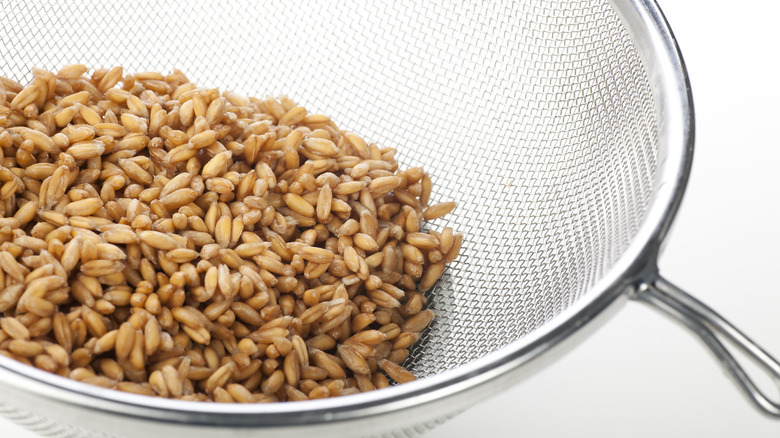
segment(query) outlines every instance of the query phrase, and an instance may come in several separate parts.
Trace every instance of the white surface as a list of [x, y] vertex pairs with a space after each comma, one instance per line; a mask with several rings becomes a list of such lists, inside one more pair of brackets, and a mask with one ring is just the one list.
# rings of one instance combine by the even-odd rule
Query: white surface
[[[693, 170], [685, 199], [660, 263], [663, 275], [710, 305], [776, 356], [780, 356], [780, 286], [773, 281], [780, 270], [780, 164], [780, 144], [777, 127], [780, 123], [780, 56], [776, 18], [780, 13], [778, 3], [762, 1], [723, 1], [663, 0], [659, 1], [677, 37], [689, 69], [696, 108], [697, 139]], [[703, 347], [685, 330], [646, 306], [630, 302], [604, 327], [574, 351], [524, 383], [472, 409], [427, 435], [431, 438], [487, 436], [498, 437], [552, 437], [577, 435], [602, 437], [780, 436], [780, 421], [764, 418], [743, 398]], [[0, 418], [0, 437], [33, 438], [32, 434]]]

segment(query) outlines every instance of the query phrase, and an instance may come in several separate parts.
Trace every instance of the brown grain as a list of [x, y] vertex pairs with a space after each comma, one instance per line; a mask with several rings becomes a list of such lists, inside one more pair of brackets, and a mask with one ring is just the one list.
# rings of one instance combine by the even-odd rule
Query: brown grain
[[196, 86], [180, 72], [126, 74], [120, 66], [92, 72], [78, 63], [51, 73], [36, 69], [27, 86], [0, 77], [4, 93], [12, 93], [0, 131], [0, 209], [0, 353], [83, 382], [133, 393], [183, 399], [248, 403], [337, 397], [391, 385], [415, 379], [401, 364], [435, 316], [422, 292], [432, 287], [461, 250], [464, 238], [449, 227], [438, 233], [425, 223], [449, 214], [456, 205], [448, 201], [427, 207], [433, 188], [431, 177], [420, 167], [402, 170], [394, 159], [395, 149], [377, 146], [350, 132], [343, 131], [326, 115], [310, 114], [287, 97], [256, 99]]
[[401, 366], [390, 361], [385, 359], [381, 359], [377, 361], [378, 365], [382, 370], [386, 372], [389, 377], [399, 383], [406, 383], [411, 381], [416, 380], [416, 377], [410, 372]]
[[451, 212], [456, 207], [456, 203], [452, 202], [444, 202], [437, 204], [433, 205], [425, 209], [423, 213], [423, 218], [428, 221], [437, 219], [442, 217]]
[[1, 319], [0, 320], [0, 328], [9, 336], [14, 339], [21, 340], [29, 340], [30, 336], [30, 333], [26, 326], [13, 317], [6, 317]]

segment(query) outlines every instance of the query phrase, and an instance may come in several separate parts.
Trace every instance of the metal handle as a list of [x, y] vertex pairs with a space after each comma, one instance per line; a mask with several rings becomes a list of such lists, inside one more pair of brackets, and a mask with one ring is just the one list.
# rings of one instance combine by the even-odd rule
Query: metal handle
[[780, 388], [780, 363], [754, 342], [716, 312], [703, 303], [661, 277], [651, 284], [644, 284], [635, 298], [654, 307], [686, 325], [710, 348], [727, 373], [752, 403], [764, 413], [774, 417], [780, 417], [780, 403], [770, 400], [753, 382], [722, 341], [723, 339], [744, 353], [769, 374]]

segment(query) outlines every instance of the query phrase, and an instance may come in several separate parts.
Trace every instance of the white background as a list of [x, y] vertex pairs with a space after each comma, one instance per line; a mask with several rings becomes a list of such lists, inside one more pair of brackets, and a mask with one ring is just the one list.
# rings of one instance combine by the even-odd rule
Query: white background
[[[696, 112], [696, 145], [693, 169], [686, 196], [659, 264], [664, 276], [712, 306], [776, 356], [780, 356], [780, 286], [774, 281], [780, 272], [780, 132], [780, 36], [778, 32], [779, 3], [768, 1], [729, 1], [659, 0], [678, 39], [690, 73]], [[644, 305], [632, 302], [574, 351], [525, 382], [477, 406], [427, 435], [431, 438], [487, 436], [496, 437], [560, 437], [573, 435], [607, 437], [780, 436], [780, 420], [770, 420], [758, 413], [740, 394], [699, 342], [678, 325]], [[0, 418], [0, 437], [33, 438], [32, 434]]]

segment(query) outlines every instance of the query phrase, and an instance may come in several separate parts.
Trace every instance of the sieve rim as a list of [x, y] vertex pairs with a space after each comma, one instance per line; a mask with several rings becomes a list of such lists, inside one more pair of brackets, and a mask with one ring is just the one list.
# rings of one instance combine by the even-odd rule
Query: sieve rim
[[171, 423], [239, 427], [262, 427], [310, 425], [326, 422], [357, 420], [458, 398], [451, 408], [464, 407], [475, 402], [463, 394], [476, 392], [479, 386], [517, 373], [529, 363], [559, 346], [573, 334], [594, 321], [608, 309], [616, 307], [636, 283], [649, 278], [656, 272], [655, 259], [680, 204], [690, 171], [694, 138], [694, 117], [691, 90], [683, 59], [671, 29], [656, 2], [652, 0], [609, 0], [636, 42], [652, 83], [659, 123], [659, 143], [667, 147], [660, 151], [656, 188], [646, 217], [629, 246], [605, 276], [594, 285], [590, 292], [535, 331], [479, 359], [433, 376], [384, 390], [325, 400], [313, 400], [302, 403], [250, 404], [217, 404], [163, 399], [124, 393], [82, 383], [39, 370], [0, 355], [0, 382], [48, 401], [115, 415]]

